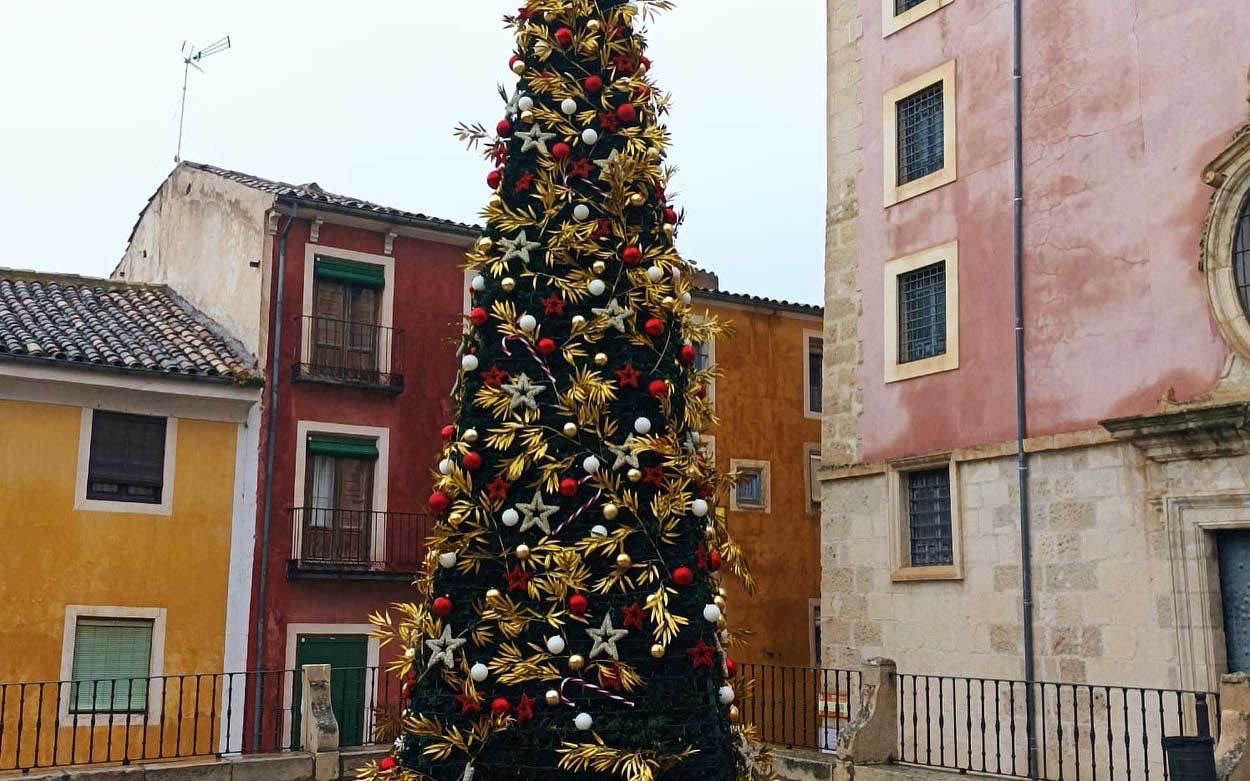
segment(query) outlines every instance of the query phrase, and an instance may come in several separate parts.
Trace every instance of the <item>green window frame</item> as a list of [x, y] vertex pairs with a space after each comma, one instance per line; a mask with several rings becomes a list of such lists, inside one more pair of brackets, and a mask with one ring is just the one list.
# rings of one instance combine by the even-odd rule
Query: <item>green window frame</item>
[[115, 713], [146, 713], [147, 707], [154, 624], [150, 619], [80, 618], [76, 621], [71, 679], [70, 712], [74, 714]]
[[325, 256], [317, 255], [314, 259], [314, 276], [319, 279], [331, 280], [361, 287], [381, 289], [385, 286], [385, 268], [378, 264], [353, 262]]

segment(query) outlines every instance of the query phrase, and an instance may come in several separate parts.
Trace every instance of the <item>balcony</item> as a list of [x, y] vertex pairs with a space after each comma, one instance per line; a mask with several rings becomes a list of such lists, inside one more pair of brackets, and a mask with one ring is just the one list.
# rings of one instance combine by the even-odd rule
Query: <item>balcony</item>
[[407, 581], [419, 570], [425, 551], [425, 540], [434, 520], [426, 514], [364, 511], [327, 508], [293, 508], [292, 513], [292, 557], [288, 562], [288, 579], [388, 580]]
[[293, 380], [372, 388], [398, 393], [403, 389], [403, 374], [401, 362], [403, 333], [392, 328], [369, 323], [352, 322], [316, 316], [301, 316], [300, 321], [300, 340], [299, 361], [293, 368]]

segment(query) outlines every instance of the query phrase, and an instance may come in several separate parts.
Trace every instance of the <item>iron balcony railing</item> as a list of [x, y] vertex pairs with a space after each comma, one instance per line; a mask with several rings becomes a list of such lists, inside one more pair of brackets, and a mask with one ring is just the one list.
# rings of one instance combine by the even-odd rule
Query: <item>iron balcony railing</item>
[[756, 725], [762, 740], [779, 745], [832, 752], [836, 750], [838, 736], [858, 710], [862, 675], [856, 670], [811, 668], [747, 663], [739, 665], [739, 679], [754, 682], [749, 694], [741, 699], [740, 706], [744, 720]]
[[296, 379], [388, 388], [399, 391], [403, 386], [402, 348], [403, 332], [395, 329], [370, 323], [352, 322], [316, 316], [301, 316], [301, 330], [300, 359], [294, 368]]
[[425, 554], [425, 539], [432, 527], [432, 517], [424, 514], [368, 511], [316, 507], [292, 509], [292, 557], [289, 568], [292, 577], [350, 577], [371, 578], [406, 577], [418, 570]]

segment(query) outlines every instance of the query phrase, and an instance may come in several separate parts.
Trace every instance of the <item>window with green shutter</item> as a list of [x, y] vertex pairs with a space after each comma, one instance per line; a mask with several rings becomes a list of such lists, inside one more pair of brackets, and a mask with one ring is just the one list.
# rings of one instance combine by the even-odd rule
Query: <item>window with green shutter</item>
[[154, 621], [144, 619], [79, 618], [76, 625], [72, 674], [71, 713], [146, 713]]

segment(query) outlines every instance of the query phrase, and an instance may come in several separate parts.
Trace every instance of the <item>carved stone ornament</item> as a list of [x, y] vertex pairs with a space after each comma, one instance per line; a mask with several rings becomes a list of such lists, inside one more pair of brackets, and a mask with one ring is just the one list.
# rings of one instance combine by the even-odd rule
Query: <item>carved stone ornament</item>
[[1205, 273], [1213, 315], [1222, 334], [1235, 352], [1250, 359], [1250, 320], [1238, 297], [1232, 264], [1237, 222], [1250, 196], [1250, 122], [1235, 133], [1230, 143], [1203, 171], [1203, 182], [1215, 188], [1207, 220], [1203, 228], [1201, 242], [1200, 267]]

